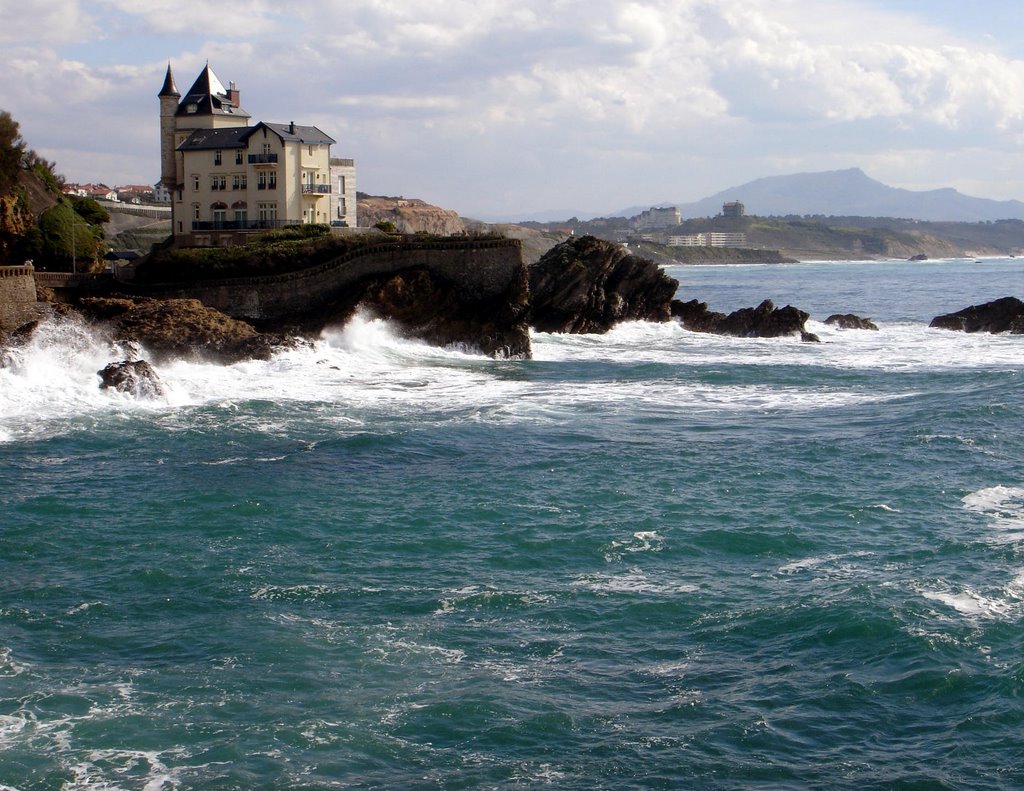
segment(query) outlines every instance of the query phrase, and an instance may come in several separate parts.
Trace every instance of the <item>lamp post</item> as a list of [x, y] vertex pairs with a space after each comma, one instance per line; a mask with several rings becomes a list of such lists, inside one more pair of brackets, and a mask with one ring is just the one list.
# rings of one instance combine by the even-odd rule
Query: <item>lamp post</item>
[[[72, 274], [77, 274], [76, 226], [78, 223], [78, 215], [72, 208], [71, 225], [72, 259]], [[81, 223], [85, 226], [88, 227], [88, 223]]]

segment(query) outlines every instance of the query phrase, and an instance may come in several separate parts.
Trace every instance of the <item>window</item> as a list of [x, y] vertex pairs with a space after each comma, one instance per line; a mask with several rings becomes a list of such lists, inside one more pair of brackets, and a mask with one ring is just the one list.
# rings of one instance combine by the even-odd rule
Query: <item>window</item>
[[197, 222], [200, 218], [200, 207], [198, 203], [192, 203], [193, 213], [193, 219]]
[[243, 164], [243, 152], [237, 149], [235, 157], [235, 165], [239, 165]]
[[197, 175], [193, 175], [193, 190], [198, 192], [200, 188], [200, 177]]
[[271, 223], [277, 221], [277, 203], [262, 202], [258, 204], [258, 218], [261, 223]]
[[216, 150], [214, 154], [214, 165], [219, 167], [222, 163], [222, 151]]
[[247, 176], [244, 174], [235, 174], [232, 178], [232, 190], [242, 190], [247, 189]]
[[338, 192], [343, 195], [345, 192], [346, 177], [343, 175], [338, 176]]
[[244, 225], [247, 221], [247, 211], [244, 207], [240, 209], [234, 209], [234, 219], [237, 224]]
[[267, 171], [261, 171], [258, 173], [258, 177], [257, 188], [260, 190], [265, 190], [267, 187]]
[[268, 143], [262, 143], [262, 153], [265, 155], [269, 155], [271, 152], [271, 145]]
[[217, 191], [218, 190], [226, 190], [226, 175], [211, 176], [211, 190]]
[[313, 151], [314, 147], [310, 144], [308, 147], [308, 154], [311, 158], [313, 155]]
[[276, 175], [276, 171], [270, 171], [268, 181], [268, 189], [276, 189], [277, 180]]
[[186, 112], [190, 114], [196, 113], [198, 109], [197, 103], [188, 103], [186, 106]]

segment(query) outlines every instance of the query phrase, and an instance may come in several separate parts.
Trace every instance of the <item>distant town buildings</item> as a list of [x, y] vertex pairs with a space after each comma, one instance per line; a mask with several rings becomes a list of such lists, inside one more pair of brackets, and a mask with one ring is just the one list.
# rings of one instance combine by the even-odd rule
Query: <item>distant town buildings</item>
[[677, 226], [681, 223], [681, 215], [677, 206], [660, 208], [652, 207], [634, 218], [632, 223], [635, 230], [647, 230], [662, 229]]
[[233, 81], [226, 89], [207, 64], [184, 96], [179, 93], [169, 64], [160, 94], [161, 174], [160, 184], [172, 197], [172, 232], [177, 244], [200, 246], [236, 244], [259, 230], [303, 223], [356, 225], [355, 166], [352, 159], [332, 159], [330, 148], [336, 141], [316, 126], [261, 122], [249, 127], [250, 115], [240, 106], [240, 92]]
[[674, 247], [747, 247], [746, 234], [741, 232], [705, 232], [689, 235], [669, 236], [667, 242], [667, 246]]
[[745, 208], [744, 204], [738, 201], [736, 201], [723, 203], [722, 215], [726, 218], [741, 218], [745, 216]]

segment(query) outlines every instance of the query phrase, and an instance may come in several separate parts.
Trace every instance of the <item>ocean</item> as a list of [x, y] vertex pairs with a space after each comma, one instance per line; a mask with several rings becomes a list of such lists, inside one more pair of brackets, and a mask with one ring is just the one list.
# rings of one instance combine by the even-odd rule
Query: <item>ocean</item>
[[[1024, 782], [1024, 338], [930, 330], [931, 317], [1024, 290], [1023, 260], [952, 261], [673, 267], [680, 295], [725, 312], [770, 298], [808, 311], [822, 343], [696, 335], [675, 324], [630, 323], [602, 336], [533, 335], [534, 360], [504, 361], [402, 339], [385, 323], [362, 315], [308, 347], [229, 367], [180, 361], [156, 366], [169, 394], [149, 400], [99, 390], [96, 372], [114, 358], [107, 340], [74, 324], [48, 323], [0, 373], [0, 789], [492, 788], [625, 789], [1014, 789]], [[872, 317], [881, 331], [837, 330], [820, 322], [834, 311]]]

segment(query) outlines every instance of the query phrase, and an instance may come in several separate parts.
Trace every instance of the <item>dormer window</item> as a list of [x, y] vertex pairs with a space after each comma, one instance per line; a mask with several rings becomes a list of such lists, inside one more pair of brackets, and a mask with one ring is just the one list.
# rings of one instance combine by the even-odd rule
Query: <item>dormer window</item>
[[188, 103], [185, 108], [186, 112], [190, 114], [195, 114], [198, 109], [198, 105], [195, 103]]

